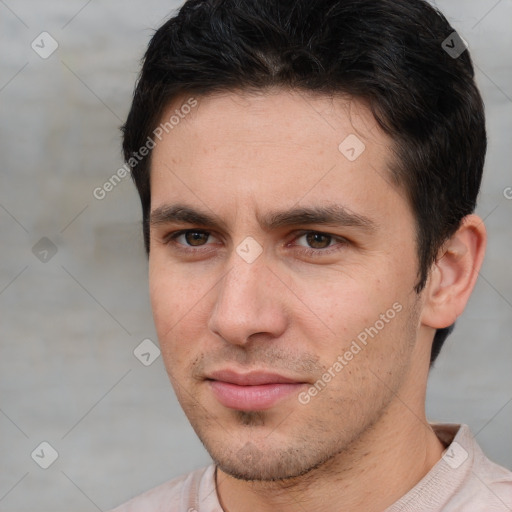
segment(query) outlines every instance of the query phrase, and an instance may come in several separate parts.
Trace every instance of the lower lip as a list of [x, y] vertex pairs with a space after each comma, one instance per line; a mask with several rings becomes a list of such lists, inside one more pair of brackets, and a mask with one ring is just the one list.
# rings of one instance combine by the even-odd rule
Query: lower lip
[[270, 408], [282, 399], [298, 392], [304, 383], [276, 383], [257, 385], [245, 386], [219, 381], [212, 380], [208, 381], [213, 392], [220, 403], [226, 407], [234, 409], [247, 411], [262, 410]]

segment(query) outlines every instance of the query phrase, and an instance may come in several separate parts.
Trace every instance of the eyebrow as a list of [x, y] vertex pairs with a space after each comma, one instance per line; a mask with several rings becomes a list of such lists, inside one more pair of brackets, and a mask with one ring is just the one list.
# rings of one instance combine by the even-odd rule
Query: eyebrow
[[[377, 224], [367, 217], [355, 213], [340, 205], [327, 205], [325, 206], [302, 207], [281, 211], [268, 212], [264, 217], [258, 217], [258, 222], [262, 228], [269, 231], [284, 227], [302, 225], [315, 224], [341, 226], [358, 228], [371, 233], [376, 230]], [[160, 224], [177, 223], [183, 223], [227, 230], [226, 224], [221, 218], [214, 214], [201, 211], [183, 204], [162, 205], [150, 213], [150, 225], [155, 226]]]

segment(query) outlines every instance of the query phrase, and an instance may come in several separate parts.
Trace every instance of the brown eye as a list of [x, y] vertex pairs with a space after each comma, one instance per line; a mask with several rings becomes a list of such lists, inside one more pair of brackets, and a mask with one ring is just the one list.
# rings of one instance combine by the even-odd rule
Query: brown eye
[[307, 242], [311, 248], [320, 249], [328, 248], [332, 240], [332, 236], [321, 233], [315, 232], [311, 232], [305, 235]]
[[204, 232], [194, 231], [187, 231], [184, 235], [186, 242], [191, 246], [200, 246], [205, 244], [208, 240], [209, 234]]
[[343, 237], [321, 232], [308, 230], [310, 231], [301, 231], [294, 240], [293, 246], [298, 253], [309, 258], [322, 258], [344, 249], [349, 245], [349, 241]]

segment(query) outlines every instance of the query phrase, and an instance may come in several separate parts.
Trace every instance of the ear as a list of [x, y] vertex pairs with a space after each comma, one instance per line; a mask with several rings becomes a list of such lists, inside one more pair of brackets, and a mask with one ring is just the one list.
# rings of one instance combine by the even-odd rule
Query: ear
[[487, 237], [485, 227], [482, 219], [476, 215], [469, 215], [464, 217], [458, 230], [441, 248], [431, 270], [424, 294], [424, 306], [421, 317], [422, 324], [437, 329], [450, 326], [463, 311], [476, 282], [484, 257]]

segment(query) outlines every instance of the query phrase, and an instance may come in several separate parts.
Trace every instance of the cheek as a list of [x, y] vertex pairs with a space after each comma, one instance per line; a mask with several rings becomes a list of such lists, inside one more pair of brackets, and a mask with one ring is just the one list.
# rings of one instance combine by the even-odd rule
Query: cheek
[[189, 313], [193, 314], [194, 304], [199, 303], [201, 291], [198, 286], [198, 278], [188, 274], [183, 268], [168, 260], [157, 251], [150, 255], [149, 268], [149, 290], [152, 309], [157, 329], [163, 333], [168, 332], [176, 324]]
[[167, 371], [186, 366], [200, 347], [200, 342], [204, 337], [205, 326], [207, 325], [208, 305], [209, 301], [208, 292], [213, 286], [198, 276], [191, 276], [178, 267], [172, 271], [168, 264], [160, 264], [157, 258], [150, 262], [149, 277], [149, 290], [154, 322]]
[[394, 366], [407, 357], [411, 338], [414, 334], [410, 329], [411, 294], [407, 292], [400, 280], [384, 272], [379, 275], [376, 268], [374, 273], [359, 274], [358, 278], [343, 279], [338, 273], [329, 279], [324, 277], [321, 282], [311, 281], [301, 281], [297, 293], [316, 315], [307, 317], [294, 314], [295, 323], [303, 334], [304, 342], [308, 344], [307, 350], [318, 354], [324, 367], [328, 370], [338, 361], [338, 365], [332, 371], [338, 376], [335, 380], [341, 384], [347, 377], [351, 382], [366, 378], [369, 373], [368, 366], [377, 374], [382, 375], [386, 372], [391, 372]]
[[[352, 335], [359, 329], [372, 324], [379, 319], [379, 315], [392, 307], [393, 303], [400, 300], [400, 290], [396, 288], [395, 284], [380, 276], [377, 272], [358, 271], [349, 273], [343, 272], [335, 272], [323, 273], [312, 279], [296, 278], [295, 283], [291, 285], [296, 295], [307, 308], [314, 313], [318, 323], [329, 327], [333, 334], [338, 335], [345, 333]], [[300, 304], [296, 298], [295, 303]], [[300, 321], [300, 317], [295, 319]]]
[[179, 326], [180, 318], [186, 317], [185, 313], [190, 307], [189, 303], [190, 297], [186, 292], [183, 281], [178, 275], [175, 275], [163, 266], [153, 262], [150, 262], [149, 287], [150, 298], [154, 322], [160, 343], [164, 352], [166, 348], [169, 340], [173, 338]]
[[324, 374], [318, 378], [326, 384], [326, 393], [322, 393], [321, 403], [335, 404], [331, 409], [338, 412], [340, 407], [347, 407], [343, 414], [352, 414], [353, 418], [364, 416], [380, 409], [400, 387], [412, 356], [414, 333], [412, 327], [415, 321], [414, 317], [403, 305], [402, 309], [396, 308], [385, 317], [388, 321], [381, 320], [380, 314], [386, 315], [386, 310], [378, 314], [371, 322], [361, 322], [358, 326], [352, 325], [353, 333], [342, 339], [333, 347], [325, 350], [322, 356], [322, 362], [324, 366]]

